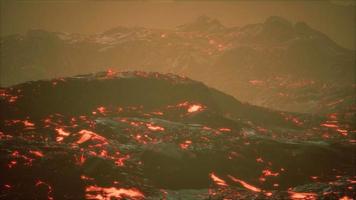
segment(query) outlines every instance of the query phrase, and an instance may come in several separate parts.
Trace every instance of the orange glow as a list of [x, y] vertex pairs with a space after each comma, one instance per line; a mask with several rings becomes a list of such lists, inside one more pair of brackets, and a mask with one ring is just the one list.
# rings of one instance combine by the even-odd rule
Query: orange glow
[[26, 127], [32, 127], [36, 125], [28, 120], [24, 120], [23, 123]]
[[70, 134], [70, 133], [65, 131], [61, 128], [56, 128], [55, 130], [57, 131], [58, 135], [63, 136], [69, 136]]
[[43, 157], [44, 156], [42, 152], [40, 151], [34, 151], [30, 150], [30, 153], [38, 157]]
[[91, 139], [98, 140], [104, 143], [107, 143], [105, 138], [91, 131], [87, 130], [82, 130], [78, 133], [82, 135], [80, 139], [75, 143], [80, 144], [81, 144]]
[[341, 129], [337, 129], [335, 130], [341, 134], [341, 135], [346, 136], [348, 135], [348, 131], [346, 130]]
[[334, 124], [324, 123], [319, 125], [321, 126], [331, 128], [338, 128], [338, 126]]
[[25, 129], [30, 129], [28, 130], [33, 129], [35, 128], [35, 124], [32, 122], [28, 120], [22, 120], [24, 121], [18, 120], [12, 120], [11, 123], [17, 123], [22, 122], [25, 127]]
[[190, 113], [197, 112], [197, 111], [201, 111], [202, 110], [202, 106], [200, 105], [195, 104], [190, 106], [189, 107], [187, 111]]
[[145, 196], [138, 190], [134, 188], [130, 189], [121, 188], [109, 187], [109, 188], [94, 186], [89, 186], [85, 189], [87, 193], [96, 193], [95, 195], [91, 194], [86, 194], [86, 199], [95, 200], [110, 200], [114, 198], [119, 199], [123, 199], [130, 198], [134, 200], [135, 199], [144, 199]]
[[184, 143], [181, 143], [180, 146], [181, 149], [187, 149], [192, 143], [193, 142], [189, 140], [185, 140], [187, 141], [184, 141]]
[[216, 184], [220, 186], [228, 186], [228, 184], [222, 179], [218, 177], [213, 173], [210, 173], [210, 177], [214, 182]]
[[92, 137], [93, 136], [89, 133], [82, 133], [82, 134], [81, 138], [75, 143], [79, 144], [83, 143], [91, 139]]
[[53, 190], [51, 186], [52, 185], [50, 185], [47, 183], [40, 180], [37, 180], [37, 182], [35, 184], [36, 187], [38, 187], [42, 185], [46, 187], [47, 187], [48, 192], [47, 195], [48, 193], [47, 199], [49, 200], [53, 200], [53, 196], [52, 198], [51, 194]]
[[83, 180], [94, 180], [94, 178], [91, 178], [87, 176], [83, 175], [82, 175], [79, 177]]
[[266, 192], [265, 195], [270, 197], [271, 196], [274, 194], [271, 192]]
[[265, 170], [263, 170], [262, 173], [264, 176], [277, 176], [280, 174], [278, 172], [274, 173], [271, 171], [267, 169]]
[[153, 125], [154, 124], [149, 123], [145, 125], [147, 126], [146, 127], [151, 130], [154, 131], [163, 131], [166, 130], [162, 127]]
[[339, 199], [340, 200], [352, 200], [354, 199], [347, 196], [344, 196]]
[[293, 200], [316, 200], [317, 193], [316, 195], [316, 193], [305, 193], [295, 192], [289, 191], [288, 193], [290, 194], [290, 198]]
[[7, 168], [11, 168], [14, 167], [17, 163], [17, 161], [13, 161], [15, 160], [11, 161], [10, 162], [7, 166], [9, 167]]
[[155, 112], [152, 112], [152, 114], [158, 115], [162, 115], [160, 116], [164, 115], [164, 113], [159, 111]]
[[260, 86], [264, 84], [264, 81], [260, 80], [250, 80], [249, 83], [256, 86]]
[[105, 114], [106, 110], [106, 108], [102, 106], [98, 107], [97, 109], [101, 114]]
[[240, 183], [241, 185], [247, 189], [248, 189], [254, 192], [261, 192], [262, 190], [258, 188], [247, 183], [246, 182], [236, 178], [230, 175], [227, 176], [232, 180], [232, 181]]
[[84, 154], [82, 154], [79, 159], [79, 164], [82, 165], [83, 165], [86, 159], [84, 156]]
[[120, 166], [124, 166], [124, 161], [130, 158], [130, 155], [126, 155], [126, 156], [119, 158], [115, 161], [115, 163], [116, 165], [122, 167]]
[[219, 131], [226, 132], [230, 132], [232, 130], [229, 128], [220, 128]]
[[106, 77], [109, 78], [110, 78], [116, 75], [116, 72], [112, 69], [108, 69], [106, 72]]
[[61, 142], [65, 139], [64, 138], [70, 135], [70, 133], [63, 130], [63, 128], [58, 128], [54, 129], [56, 130], [59, 136], [57, 138], [56, 136], [56, 140], [57, 142]]

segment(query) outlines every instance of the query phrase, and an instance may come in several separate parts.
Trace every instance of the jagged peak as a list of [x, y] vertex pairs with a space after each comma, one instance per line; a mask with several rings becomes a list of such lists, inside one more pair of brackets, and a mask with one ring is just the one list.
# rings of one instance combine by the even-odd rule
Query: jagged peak
[[92, 79], [109, 79], [118, 78], [120, 79], [129, 78], [158, 79], [168, 80], [186, 82], [196, 82], [186, 77], [170, 73], [163, 73], [147, 71], [115, 71], [111, 69], [107, 69], [109, 70], [99, 72], [81, 75], [79, 75], [72, 77], [68, 77], [70, 78], [79, 79], [77, 78]]
[[115, 27], [110, 29], [103, 32], [102, 34], [105, 35], [111, 35], [119, 33], [127, 33], [133, 31], [137, 31], [145, 29], [146, 28], [140, 27], [136, 27], [138, 26], [133, 27], [121, 26], [117, 26]]
[[272, 24], [276, 25], [289, 26], [291, 27], [292, 25], [292, 23], [286, 19], [282, 17], [278, 16], [271, 16], [267, 18], [264, 23], [265, 25]]
[[209, 17], [205, 15], [200, 15], [202, 16], [197, 17], [193, 22], [181, 25], [177, 27], [179, 30], [188, 31], [203, 31], [210, 32], [219, 31], [225, 29], [225, 26], [221, 24], [221, 23], [219, 20]]
[[307, 23], [299, 21], [300, 22], [297, 22], [294, 26], [295, 29], [297, 33], [305, 33], [303, 34], [309, 33], [309, 34], [314, 32], [316, 31], [312, 29]]

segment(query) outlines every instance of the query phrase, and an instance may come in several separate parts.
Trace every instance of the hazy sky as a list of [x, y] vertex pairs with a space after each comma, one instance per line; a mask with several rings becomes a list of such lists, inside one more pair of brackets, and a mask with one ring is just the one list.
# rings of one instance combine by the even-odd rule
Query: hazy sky
[[51, 31], [86, 33], [96, 33], [101, 32], [119, 25], [132, 26], [138, 26], [158, 28], [173, 28], [178, 25], [189, 22], [201, 15], [205, 15], [219, 19], [225, 26], [240, 26], [251, 23], [263, 22], [268, 16], [275, 15], [284, 17], [293, 22], [300, 21], [304, 21], [314, 28], [319, 30], [325, 33], [342, 46], [355, 49], [355, 1], [340, 0], [328, 1], [317, 1], [313, 0], [303, 1], [299, 0], [279, 1], [266, 0], [262, 1], [170, 1], [85, 1], [71, 1], [67, 0], [57, 1], [28, 1], [0, 0], [1, 4], [1, 34], [4, 35], [15, 33], [23, 33], [30, 29], [43, 29]]

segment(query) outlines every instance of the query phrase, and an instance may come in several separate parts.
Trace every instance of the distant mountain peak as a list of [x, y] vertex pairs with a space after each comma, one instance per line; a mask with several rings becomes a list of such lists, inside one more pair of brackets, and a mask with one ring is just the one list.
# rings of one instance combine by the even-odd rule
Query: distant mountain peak
[[135, 27], [118, 26], [115, 27], [110, 29], [103, 32], [102, 34], [105, 35], [114, 35], [120, 33], [129, 33], [129, 32], [142, 30], [145, 28], [135, 26]]
[[222, 23], [218, 20], [213, 18], [211, 18], [205, 15], [204, 15], [197, 17], [193, 22], [186, 24], [178, 26], [178, 30], [187, 31], [196, 31], [213, 32], [220, 31], [225, 29], [225, 26], [221, 24]]
[[305, 34], [309, 35], [316, 32], [315, 31], [315, 30], [310, 27], [307, 23], [303, 22], [297, 22], [294, 26], [295, 29], [297, 33], [301, 34]]
[[284, 18], [279, 16], [272, 16], [268, 17], [265, 21], [264, 24], [278, 24], [287, 25], [291, 26], [292, 25], [291, 22]]

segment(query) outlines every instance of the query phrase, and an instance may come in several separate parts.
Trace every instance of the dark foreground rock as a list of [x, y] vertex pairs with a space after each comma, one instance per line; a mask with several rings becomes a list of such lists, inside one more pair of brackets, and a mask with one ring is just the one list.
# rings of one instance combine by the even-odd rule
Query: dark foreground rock
[[355, 151], [354, 128], [351, 124], [316, 116], [273, 111], [242, 103], [227, 95], [186, 78], [170, 75], [134, 72], [120, 73], [103, 73], [46, 81], [31, 82], [3, 89], [1, 94], [0, 175], [0, 199], [199, 199], [203, 200], [234, 199], [350, 199], [355, 195]]

